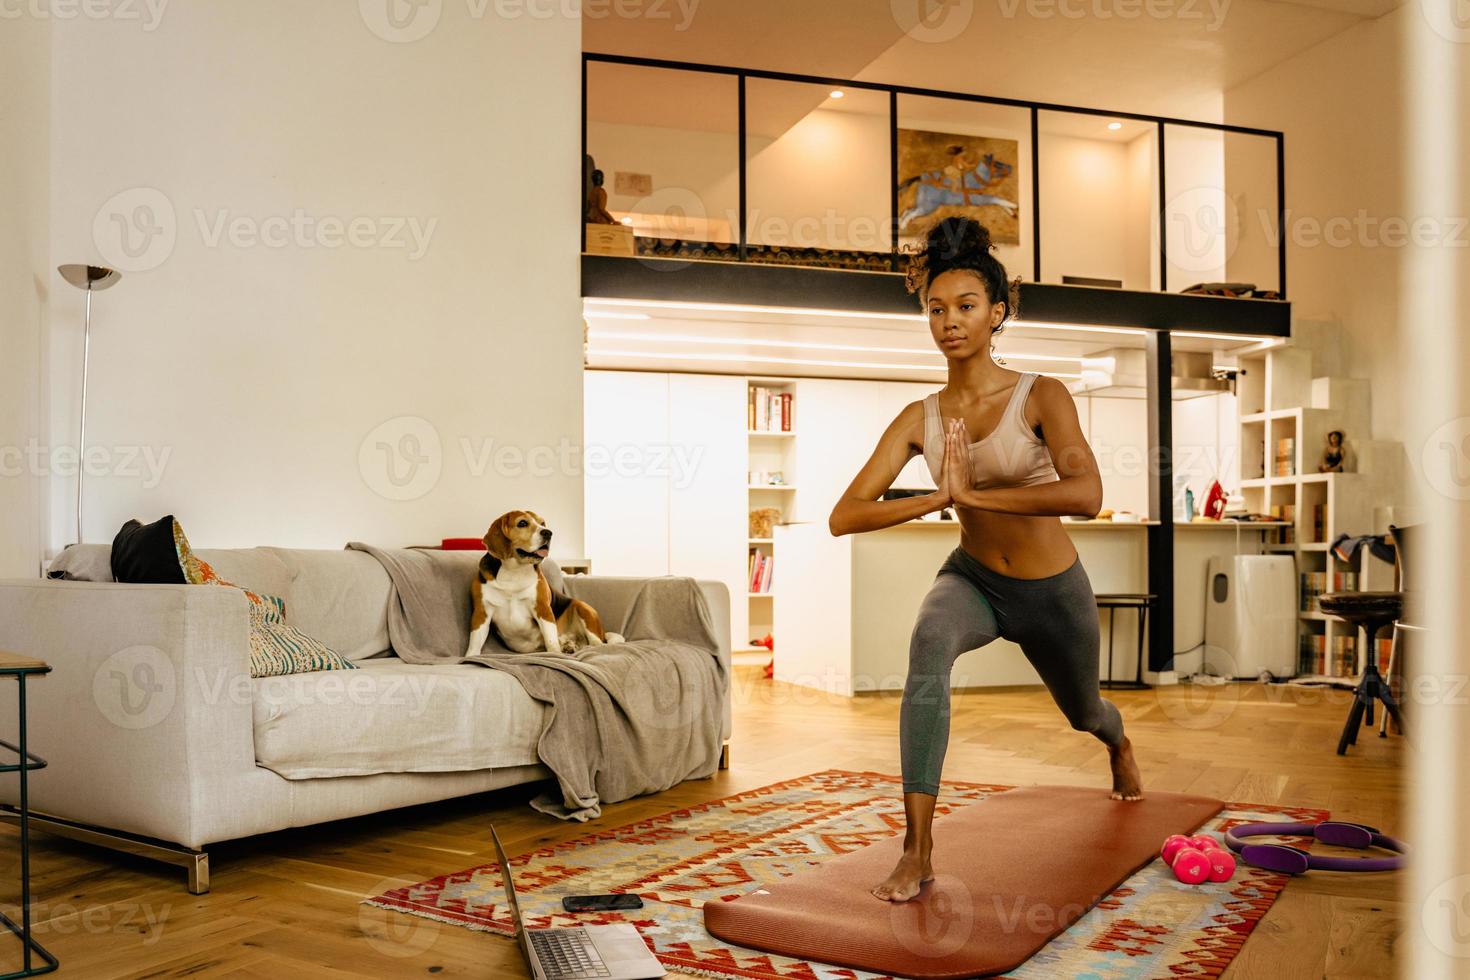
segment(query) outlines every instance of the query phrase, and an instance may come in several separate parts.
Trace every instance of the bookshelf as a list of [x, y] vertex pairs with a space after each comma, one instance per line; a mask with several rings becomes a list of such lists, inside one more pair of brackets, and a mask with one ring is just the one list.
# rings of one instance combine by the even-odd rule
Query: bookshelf
[[[789, 523], [795, 504], [795, 382], [791, 379], [764, 377], [748, 377], [746, 411], [748, 512], [768, 507], [774, 511], [772, 525]], [[748, 645], [749, 641], [773, 632], [775, 603], [780, 585], [776, 578], [775, 545], [773, 536], [747, 536], [747, 570], [748, 636], [737, 639], [746, 650], [765, 650]]]
[[[1329, 591], [1393, 589], [1393, 564], [1372, 556], [1365, 544], [1350, 563], [1329, 550], [1330, 543], [1342, 532], [1354, 536], [1386, 532], [1388, 519], [1383, 508], [1397, 502], [1400, 444], [1371, 438], [1371, 394], [1367, 380], [1315, 374], [1315, 366], [1322, 362], [1334, 369], [1339, 349], [1335, 331], [1316, 323], [1303, 334], [1312, 341], [1261, 346], [1238, 356], [1241, 494], [1247, 510], [1286, 518], [1266, 551], [1293, 555], [1298, 573], [1298, 675], [1354, 682], [1363, 665], [1353, 625], [1318, 612], [1314, 596]], [[1328, 431], [1343, 431], [1343, 472], [1318, 473]]]

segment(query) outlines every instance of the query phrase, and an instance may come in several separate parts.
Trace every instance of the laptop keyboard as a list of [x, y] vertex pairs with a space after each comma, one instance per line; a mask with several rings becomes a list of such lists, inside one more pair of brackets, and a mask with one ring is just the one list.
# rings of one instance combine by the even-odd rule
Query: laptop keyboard
[[575, 928], [559, 928], [551, 930], [530, 930], [526, 933], [545, 973], [553, 980], [580, 980], [584, 978], [610, 977], [610, 973], [584, 930]]

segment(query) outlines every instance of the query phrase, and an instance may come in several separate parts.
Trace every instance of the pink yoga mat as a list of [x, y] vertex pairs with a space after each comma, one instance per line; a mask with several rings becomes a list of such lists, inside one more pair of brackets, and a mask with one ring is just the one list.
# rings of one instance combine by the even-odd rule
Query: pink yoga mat
[[1040, 785], [1000, 793], [935, 820], [932, 862], [936, 877], [909, 903], [884, 903], [869, 891], [886, 878], [902, 853], [902, 834], [831, 859], [815, 869], [726, 902], [708, 902], [703, 906], [706, 929], [714, 936], [740, 946], [823, 963], [912, 978], [952, 978], [989, 976], [1017, 968], [1156, 855], [1167, 835], [1194, 831], [1225, 806], [1220, 799], [1149, 791], [1140, 802], [1113, 801], [1106, 790]]

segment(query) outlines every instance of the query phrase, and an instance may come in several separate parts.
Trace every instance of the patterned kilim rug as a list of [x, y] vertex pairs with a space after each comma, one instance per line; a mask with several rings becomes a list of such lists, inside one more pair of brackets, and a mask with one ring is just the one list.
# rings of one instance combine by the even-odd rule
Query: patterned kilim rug
[[[734, 947], [709, 935], [703, 927], [702, 903], [730, 899], [903, 831], [901, 781], [893, 776], [831, 770], [780, 783], [512, 857], [523, 915], [529, 928], [631, 922], [669, 970], [712, 977], [818, 980], [877, 980], [878, 975]], [[1180, 884], [1160, 861], [1154, 861], [1127, 880], [1009, 977], [1024, 978], [1088, 977], [1095, 978], [1219, 977], [1285, 885], [1288, 877], [1241, 865], [1230, 882], [1192, 886]], [[386, 892], [364, 903], [486, 932], [512, 934], [498, 867], [491, 863]], [[1231, 826], [1261, 820], [1317, 821], [1329, 818], [1326, 810], [1231, 802], [1203, 828], [1220, 835]], [[643, 909], [599, 914], [568, 914], [560, 907], [563, 894], [638, 893], [645, 901]], [[945, 781], [935, 810], [938, 817], [1014, 787]]]

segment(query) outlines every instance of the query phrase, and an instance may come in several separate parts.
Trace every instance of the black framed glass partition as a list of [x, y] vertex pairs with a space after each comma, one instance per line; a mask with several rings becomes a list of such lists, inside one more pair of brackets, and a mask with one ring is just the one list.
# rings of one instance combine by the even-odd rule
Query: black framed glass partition
[[[732, 259], [738, 242], [740, 178], [738, 82], [733, 75], [590, 61], [586, 63], [585, 155], [600, 174], [600, 195], [593, 189], [593, 213], [585, 216], [589, 227], [615, 223], [631, 229], [631, 239], [647, 253], [676, 242], [722, 246]], [[595, 205], [602, 204], [607, 214], [596, 214]]]
[[584, 148], [604, 177], [598, 188], [584, 175], [593, 216], [633, 228], [632, 236], [613, 228], [591, 252], [731, 260], [842, 269], [899, 272], [929, 226], [948, 215], [966, 214], [986, 224], [1008, 269], [1030, 282], [1178, 292], [1198, 283], [1247, 282], [1259, 297], [1285, 299], [1285, 257], [1279, 226], [1284, 207], [1283, 137], [1279, 131], [897, 85], [605, 54], [584, 53]]
[[1226, 217], [1235, 223], [1227, 250], [1226, 272], [1230, 281], [1256, 284], [1258, 288], [1284, 295], [1285, 243], [1281, 236], [1282, 188], [1277, 168], [1281, 146], [1279, 140], [1247, 133], [1225, 132], [1224, 137], [1224, 164], [1226, 198], [1232, 203]]
[[823, 253], [841, 252], [872, 257], [866, 267], [887, 270], [892, 249], [889, 216], [889, 99], [886, 93], [863, 89], [749, 77], [745, 82], [746, 222], [747, 259], [780, 262], [821, 257]]
[[1041, 187], [1040, 234], [1040, 282], [1101, 286], [1136, 290], [1160, 290], [1158, 254], [1158, 126], [1146, 120], [1052, 110], [1038, 111], [1039, 182]]
[[1166, 150], [1161, 210], [1164, 218], [1166, 288], [1177, 292], [1198, 285], [1220, 283], [1254, 287], [1255, 295], [1281, 295], [1284, 258], [1277, 230], [1280, 212], [1280, 184], [1276, 167], [1279, 139], [1206, 127], [1171, 124], [1161, 126]]

